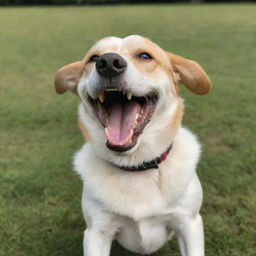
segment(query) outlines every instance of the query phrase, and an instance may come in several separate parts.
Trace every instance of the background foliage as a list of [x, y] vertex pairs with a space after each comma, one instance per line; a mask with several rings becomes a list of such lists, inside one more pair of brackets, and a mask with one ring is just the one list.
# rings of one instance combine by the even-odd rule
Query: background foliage
[[53, 5], [76, 5], [76, 4], [80, 5], [85, 4], [117, 4], [132, 3], [136, 4], [141, 3], [183, 3], [190, 2], [194, 3], [213, 2], [251, 2], [256, 1], [256, 0], [243, 0], [245, 1], [237, 0], [225, 0], [227, 1], [219, 0], [0, 0], [0, 5]]

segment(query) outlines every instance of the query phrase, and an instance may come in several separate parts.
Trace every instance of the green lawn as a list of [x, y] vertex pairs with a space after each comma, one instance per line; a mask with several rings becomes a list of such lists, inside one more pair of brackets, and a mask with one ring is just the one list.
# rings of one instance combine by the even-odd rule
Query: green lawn
[[[202, 210], [205, 225], [206, 245], [206, 256], [254, 256], [256, 248], [255, 240], [256, 210], [255, 176], [256, 156], [256, 19], [256, 5], [172, 5], [85, 7], [0, 8], [0, 90], [1, 94], [0, 107], [0, 150], [0, 256], [82, 256], [82, 237], [85, 226], [80, 209], [81, 182], [78, 177], [72, 170], [72, 155], [84, 143], [76, 123], [76, 111], [78, 100], [75, 96], [69, 94], [61, 96], [55, 94], [52, 83], [55, 72], [59, 67], [82, 58], [89, 46], [98, 39], [108, 35], [125, 36], [131, 34], [145, 35], [166, 49], [198, 61], [207, 71], [213, 81], [214, 87], [210, 96], [194, 96], [183, 88], [181, 92], [186, 101], [186, 109], [184, 124], [189, 127], [197, 134], [203, 145], [204, 151], [198, 170], [204, 189], [204, 204]], [[179, 255], [175, 239], [159, 251], [155, 256]], [[135, 254], [126, 251], [115, 243], [111, 255], [131, 256]]]

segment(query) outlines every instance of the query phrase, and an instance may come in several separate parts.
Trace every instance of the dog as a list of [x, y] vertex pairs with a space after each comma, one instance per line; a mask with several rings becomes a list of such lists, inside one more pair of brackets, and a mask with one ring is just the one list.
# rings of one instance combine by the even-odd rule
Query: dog
[[195, 135], [181, 125], [183, 114], [183, 100], [179, 94], [179, 84], [183, 84], [193, 93], [199, 95], [207, 94], [211, 89], [211, 82], [203, 69], [198, 63], [166, 51], [148, 39], [137, 35], [133, 35], [124, 38], [110, 37], [104, 38], [94, 44], [83, 59], [63, 67], [55, 75], [55, 90], [60, 94], [70, 91], [78, 95], [82, 101], [78, 108], [79, 116], [79, 125], [86, 142], [74, 158], [75, 169], [80, 175], [83, 181], [82, 208], [87, 227], [83, 234], [83, 256], [109, 256], [112, 242], [115, 238], [126, 250], [145, 255], [153, 253], [163, 246], [172, 236], [176, 233], [182, 256], [204, 256], [204, 235], [202, 219], [199, 212], [202, 202], [202, 188], [195, 169], [200, 156], [200, 145]]

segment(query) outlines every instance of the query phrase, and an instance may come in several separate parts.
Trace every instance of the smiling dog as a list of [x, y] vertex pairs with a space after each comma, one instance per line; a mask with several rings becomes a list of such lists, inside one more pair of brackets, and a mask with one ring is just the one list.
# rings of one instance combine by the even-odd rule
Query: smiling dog
[[61, 94], [69, 90], [78, 94], [82, 102], [79, 107], [79, 124], [87, 142], [75, 156], [75, 169], [81, 175], [83, 182], [82, 206], [87, 228], [84, 233], [84, 256], [110, 256], [111, 243], [115, 239], [124, 247], [130, 251], [142, 254], [150, 254], [162, 247], [171, 237], [173, 233], [177, 235], [182, 256], [204, 256], [204, 240], [202, 219], [199, 213], [202, 201], [202, 189], [196, 173], [196, 167], [200, 154], [200, 145], [194, 135], [189, 131], [181, 126], [183, 111], [183, 101], [179, 94], [179, 83], [183, 84], [192, 92], [200, 95], [207, 94], [211, 88], [211, 82], [202, 68], [195, 62], [165, 51], [149, 40], [140, 36], [129, 36], [123, 39], [114, 37], [104, 38], [93, 45], [86, 55], [83, 60], [65, 66], [58, 71], [55, 78], [55, 86], [57, 93]]

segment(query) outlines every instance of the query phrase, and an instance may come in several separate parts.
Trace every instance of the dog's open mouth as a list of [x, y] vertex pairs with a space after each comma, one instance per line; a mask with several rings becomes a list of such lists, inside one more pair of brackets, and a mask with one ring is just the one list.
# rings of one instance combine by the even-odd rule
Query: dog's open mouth
[[105, 128], [105, 132], [107, 139], [107, 147], [112, 150], [121, 152], [126, 151], [135, 146], [138, 138], [149, 121], [155, 109], [157, 100], [157, 95], [150, 94], [143, 97], [139, 97], [133, 96], [131, 92], [121, 91], [115, 88], [109, 88], [99, 93], [98, 99], [94, 100], [89, 95], [89, 101], [93, 108], [95, 114], [99, 121]]

